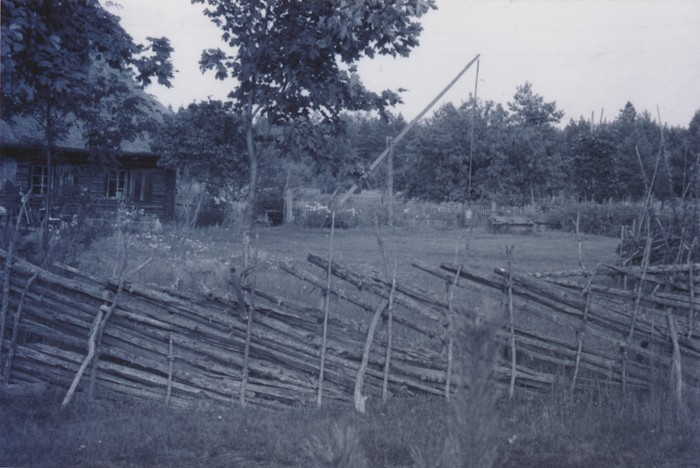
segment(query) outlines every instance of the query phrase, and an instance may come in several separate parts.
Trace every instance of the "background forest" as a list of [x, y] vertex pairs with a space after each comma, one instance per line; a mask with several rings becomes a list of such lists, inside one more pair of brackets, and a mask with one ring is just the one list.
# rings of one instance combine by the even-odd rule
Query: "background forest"
[[[648, 111], [637, 111], [630, 101], [612, 118], [570, 120], [564, 125], [564, 112], [535, 92], [531, 83], [527, 82], [518, 87], [511, 101], [505, 105], [473, 98], [459, 105], [445, 104], [417, 126], [395, 149], [395, 190], [410, 198], [436, 202], [492, 200], [502, 204], [521, 205], [553, 197], [595, 202], [640, 200], [653, 180], [653, 195], [661, 201], [680, 196], [689, 189], [700, 148], [700, 110], [685, 128], [664, 126]], [[264, 121], [257, 121], [259, 139], [264, 140], [266, 152], [261, 159], [259, 192], [261, 203], [270, 198], [281, 201], [285, 188], [318, 187], [325, 193], [346, 189], [350, 181], [359, 179], [379, 153], [385, 149], [389, 138], [398, 134], [407, 124], [402, 115], [359, 113], [347, 113], [333, 128], [321, 122], [314, 128], [297, 128], [293, 122], [285, 127], [273, 126]], [[248, 169], [237, 116], [225, 105], [216, 100], [183, 107], [168, 118], [158, 140], [167, 164], [179, 169], [182, 180], [199, 182], [214, 196], [243, 197], [247, 189]], [[386, 172], [379, 170], [362, 180], [364, 189], [384, 189]]]

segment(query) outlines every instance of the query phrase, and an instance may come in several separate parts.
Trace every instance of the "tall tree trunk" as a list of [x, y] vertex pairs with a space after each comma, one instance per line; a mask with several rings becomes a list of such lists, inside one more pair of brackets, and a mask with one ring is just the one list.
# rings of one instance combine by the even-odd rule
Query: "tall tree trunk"
[[257, 154], [254, 142], [253, 127], [253, 121], [252, 104], [250, 100], [246, 110], [246, 143], [250, 167], [248, 200], [244, 220], [244, 229], [246, 233], [252, 231], [256, 202], [257, 168]]
[[44, 213], [42, 229], [42, 263], [44, 267], [47, 264], [49, 255], [49, 226], [51, 206], [51, 193], [53, 165], [52, 158], [52, 149], [54, 145], [54, 135], [53, 120], [51, 112], [52, 107], [49, 99], [46, 110], [45, 122], [46, 134], [46, 184], [44, 196]]

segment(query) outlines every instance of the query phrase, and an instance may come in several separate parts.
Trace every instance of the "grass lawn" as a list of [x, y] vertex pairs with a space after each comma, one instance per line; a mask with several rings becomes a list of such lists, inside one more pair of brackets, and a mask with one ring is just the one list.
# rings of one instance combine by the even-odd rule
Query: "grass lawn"
[[[390, 270], [395, 260], [399, 263], [398, 276], [405, 279], [425, 278], [425, 274], [419, 273], [409, 264], [416, 260], [436, 266], [443, 262], [454, 262], [456, 250], [460, 262], [464, 259], [467, 246], [466, 265], [470, 268], [485, 274], [506, 264], [506, 246], [514, 246], [513, 267], [516, 271], [562, 270], [578, 268], [578, 238], [573, 234], [554, 231], [531, 234], [492, 234], [481, 228], [476, 229], [470, 234], [467, 229], [382, 229], [381, 236]], [[241, 234], [215, 226], [188, 233], [167, 226], [161, 234], [143, 233], [133, 235], [129, 241], [129, 262], [135, 267], [150, 257], [153, 261], [137, 273], [133, 280], [168, 285], [176, 283], [180, 273], [183, 277], [196, 276], [209, 287], [226, 287], [222, 277], [227, 266], [243, 264]], [[303, 261], [310, 252], [326, 257], [329, 251], [330, 229], [263, 228], [256, 231], [250, 245], [259, 252], [260, 260], [269, 267], [281, 260]], [[383, 269], [382, 255], [375, 230], [337, 229], [334, 234], [333, 259], [341, 263], [351, 265], [367, 265]], [[101, 277], [112, 276], [117, 260], [118, 241], [112, 237], [98, 241], [78, 258], [80, 267]], [[599, 262], [615, 263], [616, 257], [617, 238], [584, 235], [580, 237], [583, 265], [592, 268]]]
[[[360, 467], [545, 466], [595, 467], [658, 466], [700, 466], [700, 414], [698, 402], [688, 402], [690, 410], [683, 415], [670, 411], [662, 388], [653, 395], [623, 395], [606, 389], [571, 396], [564, 383], [545, 396], [520, 393], [510, 402], [486, 381], [485, 386], [459, 393], [448, 403], [442, 398], [393, 398], [385, 405], [370, 400], [367, 414], [356, 414], [350, 405], [339, 404], [277, 412], [233, 406], [176, 411], [154, 403], [100, 401], [93, 403], [79, 399], [65, 412], [58, 409], [65, 388], [39, 397], [0, 397], [0, 466], [221, 466], [260, 467], [353, 466]], [[531, 234], [492, 234], [476, 229], [471, 235], [462, 229], [402, 230], [382, 230], [387, 258], [398, 260], [400, 277], [414, 281], [426, 276], [407, 266], [416, 259], [433, 265], [454, 261], [456, 246], [462, 258], [469, 237], [468, 267], [485, 274], [506, 263], [505, 246], [514, 246], [513, 268], [522, 271], [560, 270], [578, 268], [578, 238], [570, 233], [550, 232]], [[242, 264], [241, 234], [214, 227], [187, 233], [167, 225], [162, 233], [138, 233], [128, 237], [130, 267], [153, 259], [132, 279], [195, 290], [200, 286], [226, 287], [227, 268]], [[266, 268], [264, 285], [288, 296], [302, 296], [275, 266], [278, 260], [303, 261], [309, 252], [327, 256], [331, 231], [282, 228], [259, 229], [253, 244]], [[382, 267], [382, 255], [373, 230], [336, 230], [334, 240], [334, 258], [346, 264]], [[121, 240], [100, 238], [76, 260], [80, 268], [102, 277], [112, 276]], [[599, 262], [615, 262], [616, 238], [581, 236], [583, 263], [592, 268]]]

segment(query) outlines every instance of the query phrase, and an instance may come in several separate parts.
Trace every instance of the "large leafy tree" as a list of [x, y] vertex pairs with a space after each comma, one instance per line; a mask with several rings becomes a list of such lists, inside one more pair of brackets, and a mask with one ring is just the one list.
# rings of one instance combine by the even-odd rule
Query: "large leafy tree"
[[468, 179], [469, 136], [470, 121], [463, 109], [459, 109], [449, 102], [437, 110], [429, 120], [422, 125], [408, 144], [409, 151], [408, 162], [404, 176], [406, 184], [405, 189], [408, 196], [437, 201], [461, 201], [468, 197], [467, 189]]
[[571, 121], [564, 131], [564, 150], [568, 158], [570, 174], [570, 186], [581, 199], [602, 202], [612, 198], [618, 198], [624, 194], [623, 186], [620, 182], [619, 170], [615, 160], [617, 153], [617, 147], [616, 136], [608, 124], [596, 127], [590, 122], [581, 119], [577, 122]]
[[180, 176], [203, 185], [211, 193], [216, 194], [222, 189], [231, 186], [239, 187], [247, 172], [247, 161], [245, 157], [245, 149], [236, 135], [241, 121], [232, 111], [229, 104], [213, 100], [203, 102], [191, 104], [166, 117], [159, 133], [156, 145], [158, 152], [163, 154], [163, 163], [167, 166], [178, 170]]
[[527, 200], [528, 194], [532, 200], [537, 195], [541, 196], [555, 194], [561, 189], [564, 175], [561, 156], [558, 150], [558, 131], [555, 126], [564, 115], [563, 111], [557, 109], [555, 101], [548, 102], [540, 95], [534, 92], [531, 83], [527, 82], [518, 87], [512, 101], [508, 102], [510, 129], [510, 147], [506, 149], [506, 158], [502, 161], [508, 168], [502, 174], [505, 179], [510, 181], [512, 193], [519, 195], [521, 201]]
[[[124, 137], [133, 137], [143, 123], [139, 118], [149, 113], [140, 111], [134, 96], [135, 88], [148, 85], [154, 77], [162, 84], [169, 85], [173, 72], [170, 60], [171, 46], [166, 38], [148, 38], [148, 45], [137, 45], [120, 25], [118, 17], [105, 10], [97, 0], [2, 0], [2, 89], [1, 100], [2, 118], [9, 119], [19, 116], [34, 118], [43, 130], [48, 174], [52, 173], [52, 160], [57, 142], [79, 121], [89, 144], [116, 148]], [[44, 251], [48, 243], [48, 221], [51, 211], [51, 189], [45, 196], [45, 215], [43, 237]]]
[[342, 110], [381, 110], [399, 101], [399, 96], [394, 91], [372, 92], [364, 87], [356, 73], [355, 65], [360, 59], [377, 55], [406, 56], [417, 44], [421, 26], [416, 20], [434, 6], [434, 0], [407, 0], [399, 2], [350, 2], [343, 0], [315, 1], [291, 0], [193, 0], [193, 3], [207, 3], [206, 14], [223, 30], [222, 38], [230, 47], [229, 52], [211, 48], [203, 53], [200, 64], [203, 71], [212, 70], [219, 79], [233, 78], [235, 82], [229, 95], [243, 122], [242, 133], [245, 139], [250, 171], [248, 213], [245, 225], [250, 229], [255, 201], [260, 141], [255, 132], [255, 120], [263, 116], [274, 125], [317, 118], [326, 123], [337, 124]]

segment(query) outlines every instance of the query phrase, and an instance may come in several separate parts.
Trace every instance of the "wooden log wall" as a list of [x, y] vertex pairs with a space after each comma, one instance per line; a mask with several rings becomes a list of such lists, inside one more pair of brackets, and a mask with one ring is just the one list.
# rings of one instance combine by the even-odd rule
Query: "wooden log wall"
[[[700, 329], [687, 310], [700, 308], [694, 296], [677, 288], [634, 296], [634, 292], [595, 282], [589, 273], [510, 275], [499, 268], [489, 277], [447, 263], [438, 268], [416, 262], [413, 266], [444, 284], [453, 284], [467, 294], [453, 301], [405, 283], [331, 262], [330, 272], [339, 280], [328, 291], [331, 302], [323, 398], [351, 401], [369, 325], [368, 318], [392, 295], [394, 328], [388, 379], [389, 391], [405, 395], [428, 394], [445, 395], [448, 370], [448, 313], [454, 313], [467, 328], [481, 320], [467, 299], [485, 293], [503, 298], [507, 283], [512, 297], [513, 320], [508, 323], [492, 316], [498, 341], [503, 345], [494, 370], [497, 383], [507, 385], [514, 380], [516, 391], [546, 391], [560, 379], [571, 379], [571, 389], [610, 386], [626, 389], [649, 389], [659, 381], [667, 381], [673, 367], [688, 391], [700, 390]], [[77, 389], [86, 392], [92, 379], [97, 395], [157, 400], [179, 408], [207, 402], [237, 404], [242, 387], [247, 326], [249, 305], [240, 310], [235, 295], [211, 291], [197, 298], [164, 288], [125, 282], [118, 295], [119, 281], [101, 281], [68, 267], [55, 266], [53, 273], [17, 259], [11, 270], [8, 314], [2, 347], [4, 383], [23, 384], [47, 383], [68, 388], [88, 353], [88, 339], [99, 311], [114, 307], [102, 334], [94, 376], [89, 369]], [[320, 362], [323, 309], [285, 299], [267, 291], [246, 287], [248, 300], [255, 295], [244, 402], [269, 409], [315, 404]], [[371, 344], [364, 381], [364, 394], [379, 399], [383, 385], [387, 335], [381, 323]], [[310, 254], [308, 270], [297, 264], [282, 263], [280, 269], [324, 291], [329, 260]], [[694, 268], [656, 266], [646, 273], [667, 282], [663, 274], [686, 274]], [[467, 384], [458, 364], [451, 372], [449, 390]], [[692, 278], [673, 277], [674, 283], [695, 288]], [[678, 328], [678, 336], [671, 342], [669, 322]], [[5, 271], [6, 253], [0, 250], [0, 271]], [[364, 316], [353, 317], [342, 311], [350, 307]], [[639, 303], [637, 318], [631, 318], [634, 303]], [[21, 308], [17, 331], [12, 326]]]

